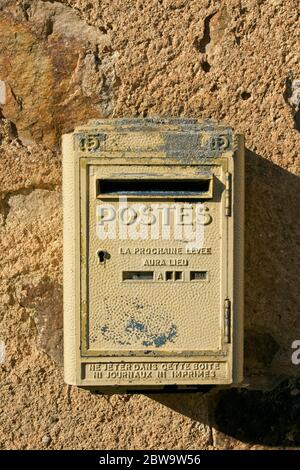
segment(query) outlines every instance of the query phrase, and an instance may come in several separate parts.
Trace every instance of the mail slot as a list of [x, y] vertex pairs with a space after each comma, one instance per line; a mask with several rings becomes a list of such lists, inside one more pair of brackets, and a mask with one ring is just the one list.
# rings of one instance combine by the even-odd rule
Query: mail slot
[[124, 175], [123, 179], [113, 179], [109, 180], [101, 179], [97, 179], [97, 197], [101, 198], [106, 197], [118, 197], [122, 195], [133, 198], [142, 198], [145, 196], [151, 196], [151, 198], [170, 197], [172, 196], [178, 198], [205, 198], [212, 197], [212, 179], [197, 178], [184, 180], [185, 179], [150, 179], [146, 178], [134, 179], [127, 179]]
[[66, 383], [101, 391], [172, 389], [197, 389], [203, 385], [238, 384], [243, 380], [243, 253], [244, 197], [244, 143], [242, 135], [235, 134], [230, 127], [210, 121], [199, 122], [194, 119], [134, 118], [130, 119], [94, 120], [63, 137], [64, 263], [64, 369]]

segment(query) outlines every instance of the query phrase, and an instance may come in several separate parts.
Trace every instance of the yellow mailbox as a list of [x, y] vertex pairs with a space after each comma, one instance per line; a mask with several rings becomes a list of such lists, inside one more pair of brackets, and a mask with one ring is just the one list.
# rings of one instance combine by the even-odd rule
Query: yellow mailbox
[[65, 379], [67, 383], [103, 391], [164, 388], [194, 388], [202, 385], [239, 384], [243, 377], [243, 244], [244, 182], [244, 144], [242, 135], [236, 135], [230, 127], [210, 121], [199, 122], [193, 119], [135, 118], [129, 119], [95, 120], [75, 129], [74, 133], [63, 136], [64, 257], [64, 349]]

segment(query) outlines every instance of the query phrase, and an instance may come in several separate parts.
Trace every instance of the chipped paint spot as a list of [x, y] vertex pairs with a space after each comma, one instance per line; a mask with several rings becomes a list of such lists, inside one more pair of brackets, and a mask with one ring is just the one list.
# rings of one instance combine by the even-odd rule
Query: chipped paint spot
[[[178, 335], [177, 327], [172, 320], [172, 315], [166, 312], [161, 313], [161, 306], [150, 304], [141, 301], [137, 298], [132, 298], [122, 297], [114, 304], [115, 311], [118, 311], [118, 303], [123, 316], [115, 319], [112, 315], [108, 315], [105, 323], [99, 326], [100, 335], [107, 341], [118, 345], [139, 347], [143, 349], [146, 347], [159, 348], [164, 346], [169, 343], [174, 343]], [[110, 312], [110, 307], [106, 304], [108, 312]]]
[[176, 337], [177, 333], [177, 330], [176, 325], [171, 325], [170, 329], [167, 334], [162, 334], [157, 336], [153, 336], [150, 341], [145, 341], [142, 343], [146, 346], [152, 346], [159, 347], [163, 346], [168, 342], [172, 342], [174, 337]]
[[130, 330], [145, 331], [146, 328], [144, 324], [140, 322], [132, 320], [131, 320], [125, 329]]

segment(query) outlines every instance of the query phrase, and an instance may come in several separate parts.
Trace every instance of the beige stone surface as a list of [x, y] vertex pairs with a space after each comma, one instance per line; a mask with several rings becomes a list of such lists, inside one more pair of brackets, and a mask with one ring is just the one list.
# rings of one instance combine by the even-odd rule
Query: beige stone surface
[[[0, 0], [0, 151], [1, 199], [0, 340], [5, 346], [5, 357], [0, 366], [0, 449], [116, 448], [166, 449], [291, 447], [300, 446], [299, 379], [300, 366], [291, 363], [292, 341], [300, 339], [299, 294], [300, 259], [299, 108], [299, 5], [297, 0], [203, 0], [107, 0], [92, 2], [85, 0], [44, 1]], [[246, 163], [246, 380], [252, 390], [214, 390], [207, 394], [173, 394], [118, 396], [97, 396], [63, 384], [61, 365], [62, 284], [61, 183], [60, 135], [92, 117], [143, 116], [147, 115], [209, 117], [228, 123], [245, 135], [247, 148]]]

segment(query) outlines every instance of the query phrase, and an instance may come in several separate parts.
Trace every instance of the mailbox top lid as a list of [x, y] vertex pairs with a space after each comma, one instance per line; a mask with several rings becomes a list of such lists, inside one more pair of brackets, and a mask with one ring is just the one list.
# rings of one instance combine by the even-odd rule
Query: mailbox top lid
[[130, 117], [126, 118], [106, 119], [95, 119], [89, 120], [88, 124], [75, 127], [75, 133], [80, 132], [96, 130], [115, 132], [142, 132], [157, 131], [161, 132], [174, 131], [184, 131], [189, 132], [210, 131], [223, 132], [227, 134], [233, 134], [232, 128], [228, 125], [224, 123], [219, 123], [212, 119], [199, 120], [195, 118], [165, 117], [147, 117], [143, 118], [137, 117], [135, 118]]
[[98, 119], [89, 121], [86, 125], [76, 127], [74, 133], [74, 148], [81, 157], [93, 156], [99, 158], [114, 157], [125, 158], [156, 158], [165, 162], [175, 160], [176, 164], [207, 163], [211, 164], [212, 160], [232, 156], [237, 147], [236, 135], [230, 126], [209, 119], [201, 121], [190, 118], [179, 118], [149, 117], [143, 118]]

